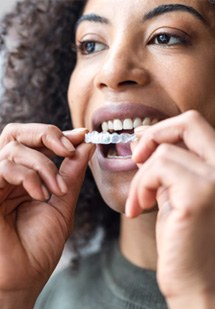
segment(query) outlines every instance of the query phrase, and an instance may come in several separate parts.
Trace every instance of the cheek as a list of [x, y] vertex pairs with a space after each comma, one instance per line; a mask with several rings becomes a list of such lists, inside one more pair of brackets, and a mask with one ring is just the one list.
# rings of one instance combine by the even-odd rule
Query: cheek
[[104, 99], [102, 92], [98, 88], [95, 81], [98, 73], [98, 66], [88, 65], [86, 71], [86, 63], [77, 66], [75, 70], [74, 70], [70, 80], [70, 83], [68, 93], [68, 100], [72, 119], [74, 127], [85, 127], [90, 130], [92, 129], [92, 125], [91, 121], [93, 112], [97, 109], [102, 106]]
[[70, 83], [68, 91], [68, 99], [73, 125], [75, 128], [80, 127], [87, 127], [87, 123], [86, 119], [90, 118], [88, 116], [87, 118], [89, 108], [89, 104], [88, 103], [91, 95], [92, 87], [91, 79], [87, 78], [84, 74], [80, 74], [79, 71], [75, 70], [72, 75], [70, 81]]
[[215, 63], [215, 59], [206, 61], [205, 62], [202, 58], [192, 61], [189, 59], [185, 59], [173, 64], [170, 64], [164, 68], [160, 67], [156, 74], [159, 74], [159, 79], [162, 89], [164, 89], [171, 101], [175, 103], [180, 111], [184, 112], [188, 110], [193, 109], [197, 110], [202, 113], [211, 124], [215, 126], [215, 67], [211, 66], [211, 64]]

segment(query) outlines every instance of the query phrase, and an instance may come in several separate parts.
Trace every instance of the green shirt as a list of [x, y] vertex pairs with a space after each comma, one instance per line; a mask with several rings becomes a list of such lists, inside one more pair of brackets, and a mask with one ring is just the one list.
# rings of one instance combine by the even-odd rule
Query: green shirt
[[37, 301], [34, 309], [120, 309], [124, 308], [129, 309], [162, 309], [167, 308], [165, 301], [158, 288], [155, 272], [140, 268], [132, 264], [121, 255], [119, 248], [116, 242], [107, 247], [99, 253], [93, 254], [83, 259], [80, 266], [79, 270], [75, 272], [69, 267], [61, 271], [51, 278], [45, 287]]

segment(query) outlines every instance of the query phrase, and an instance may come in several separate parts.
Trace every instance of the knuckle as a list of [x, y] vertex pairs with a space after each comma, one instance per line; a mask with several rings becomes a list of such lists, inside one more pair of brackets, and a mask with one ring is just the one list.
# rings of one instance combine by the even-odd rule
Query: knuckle
[[1, 160], [0, 163], [0, 171], [5, 171], [3, 170], [7, 169], [11, 166], [11, 162], [7, 159], [3, 159], [5, 160]]
[[54, 135], [58, 136], [62, 134], [59, 128], [54, 125], [53, 125], [49, 124], [51, 125], [46, 125], [44, 131], [42, 133], [42, 138], [43, 142], [49, 142], [51, 138]]
[[157, 147], [156, 154], [157, 158], [161, 160], [166, 160], [167, 156], [168, 158], [172, 148], [171, 145], [165, 143], [163, 144], [162, 144]]
[[169, 161], [167, 157], [162, 156], [157, 158], [156, 158], [155, 162], [153, 166], [155, 170], [159, 170], [162, 171], [164, 167], [165, 168], [167, 169], [169, 166]]
[[14, 149], [18, 149], [16, 148], [20, 147], [20, 143], [18, 141], [14, 140], [12, 141], [10, 141], [7, 146], [7, 148], [12, 149], [13, 150]]
[[196, 110], [190, 110], [186, 112], [186, 117], [188, 122], [199, 122], [202, 117], [200, 113]]
[[8, 123], [4, 128], [2, 132], [2, 133], [7, 135], [10, 134], [16, 130], [17, 124], [15, 123]]
[[5, 151], [7, 155], [9, 160], [13, 160], [14, 156], [17, 154], [18, 150], [19, 147], [20, 149], [20, 144], [15, 140], [11, 141], [5, 146]]
[[45, 133], [49, 135], [50, 134], [55, 134], [60, 132], [60, 130], [54, 125], [49, 124], [48, 126], [47, 124], [46, 132]]
[[24, 177], [27, 182], [33, 181], [38, 177], [37, 173], [33, 170], [32, 169], [28, 169], [26, 172], [25, 177]]
[[13, 134], [15, 131], [16, 133], [17, 124], [13, 123], [10, 123], [6, 125], [2, 131], [1, 134], [0, 144], [1, 148], [10, 141], [14, 139]]

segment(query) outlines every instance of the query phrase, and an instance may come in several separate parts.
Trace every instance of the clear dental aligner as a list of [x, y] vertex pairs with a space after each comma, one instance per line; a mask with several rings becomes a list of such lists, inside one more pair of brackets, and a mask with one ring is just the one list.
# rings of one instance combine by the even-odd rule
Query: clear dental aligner
[[135, 138], [135, 134], [122, 133], [120, 134], [117, 133], [101, 132], [94, 131], [86, 134], [85, 135], [85, 141], [86, 143], [101, 144], [110, 144], [127, 143], [133, 141]]

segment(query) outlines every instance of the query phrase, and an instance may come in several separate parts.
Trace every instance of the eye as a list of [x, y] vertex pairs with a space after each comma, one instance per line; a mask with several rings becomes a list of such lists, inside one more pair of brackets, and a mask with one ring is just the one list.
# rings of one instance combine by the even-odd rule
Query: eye
[[85, 40], [87, 41], [82, 41], [76, 46], [76, 50], [82, 54], [83, 55], [88, 55], [99, 52], [103, 50], [107, 49], [107, 46], [103, 43], [95, 41]]
[[186, 35], [177, 35], [166, 33], [160, 33], [155, 35], [150, 39], [149, 44], [160, 45], [166, 46], [183, 45], [188, 44], [188, 39]]

